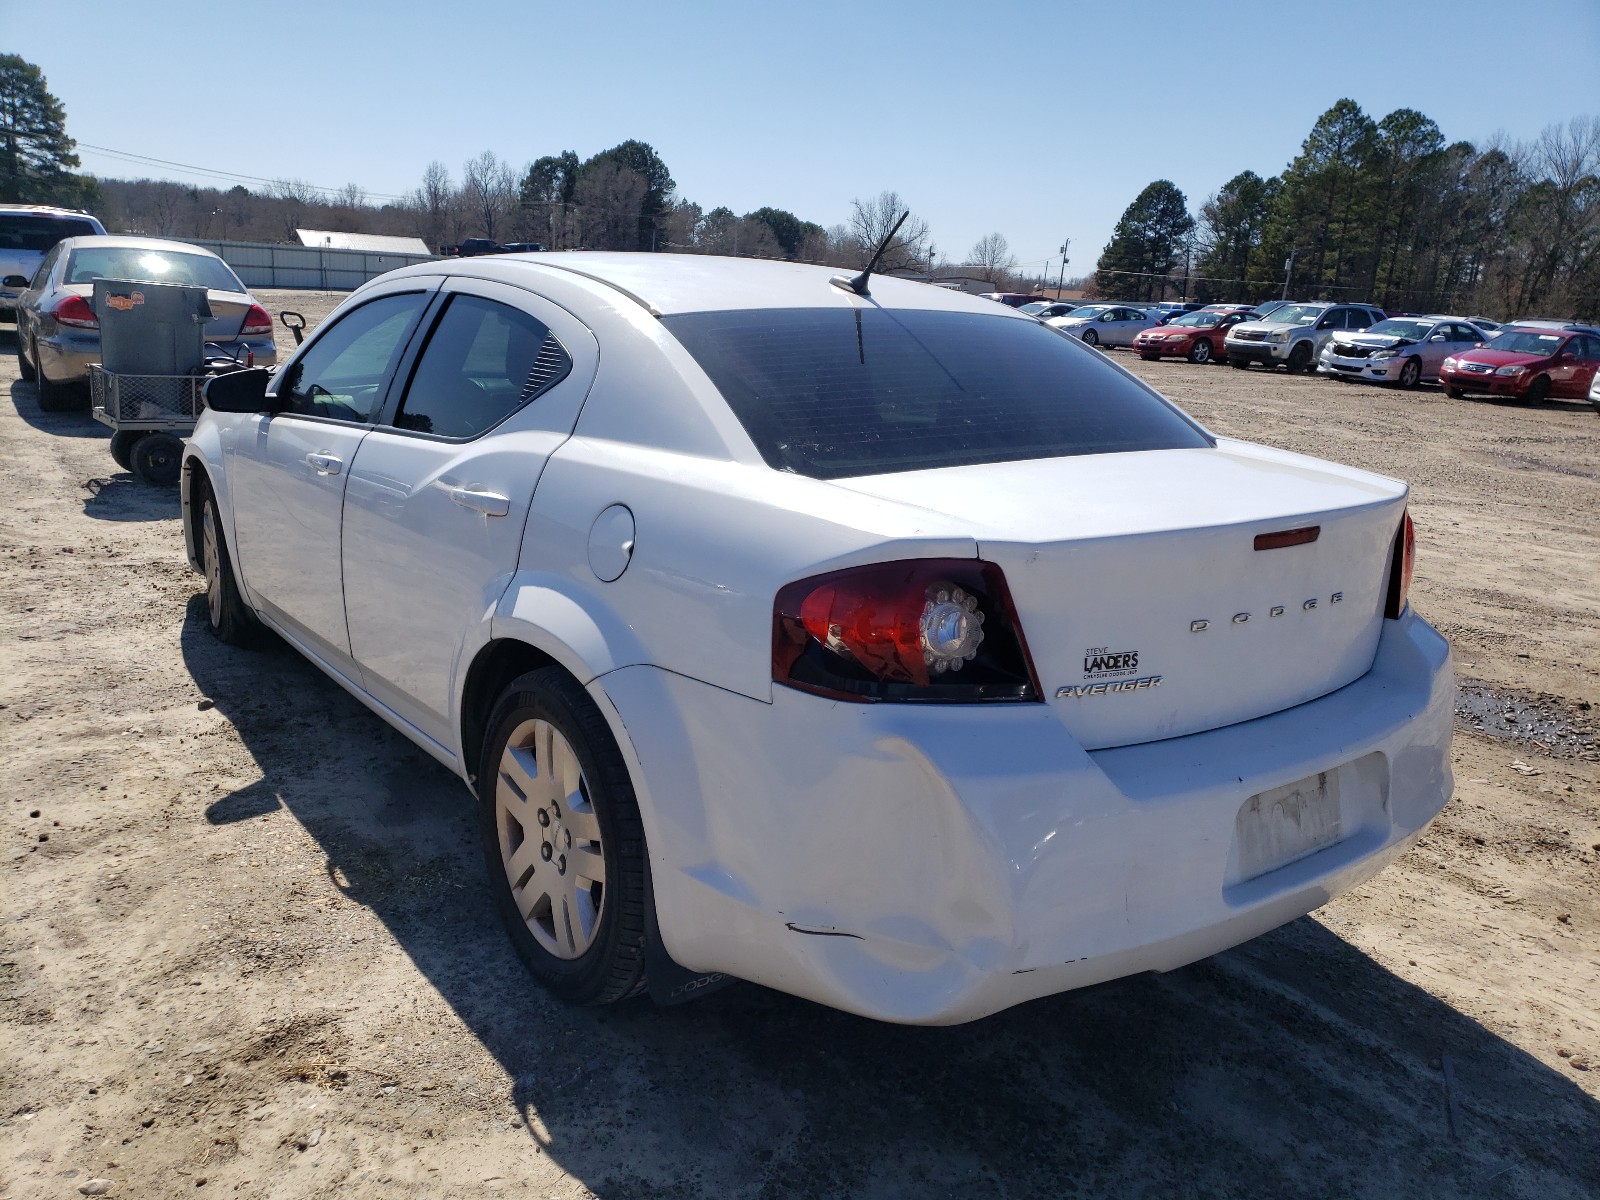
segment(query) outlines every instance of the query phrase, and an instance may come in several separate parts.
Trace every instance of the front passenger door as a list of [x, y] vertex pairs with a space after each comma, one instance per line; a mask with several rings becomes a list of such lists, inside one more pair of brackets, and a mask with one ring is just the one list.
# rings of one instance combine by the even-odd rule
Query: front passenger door
[[431, 297], [427, 289], [378, 297], [349, 311], [317, 336], [276, 376], [270, 393], [278, 411], [228, 419], [223, 433], [237, 562], [252, 601], [293, 640], [339, 672], [349, 676], [351, 668], [340, 571], [340, 523], [348, 468], [381, 408], [395, 368]]

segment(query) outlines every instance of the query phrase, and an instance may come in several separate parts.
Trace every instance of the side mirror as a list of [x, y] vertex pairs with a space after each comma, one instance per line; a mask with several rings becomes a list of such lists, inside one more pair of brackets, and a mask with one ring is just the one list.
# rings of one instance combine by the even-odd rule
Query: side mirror
[[26, 289], [30, 283], [29, 278], [14, 274], [5, 276], [3, 280], [0, 284], [8, 288], [22, 288]]
[[1442, 343], [1448, 340], [1443, 334], [1435, 334], [1429, 337], [1430, 343]]
[[305, 318], [299, 312], [288, 310], [280, 311], [279, 318], [281, 323], [293, 333], [297, 346], [303, 343], [303, 333], [306, 323]]
[[1571, 352], [1565, 352], [1560, 357], [1559, 362], [1564, 365], [1572, 364], [1577, 362], [1578, 358], [1576, 354]]
[[270, 374], [267, 368], [260, 367], [227, 373], [209, 378], [202, 389], [206, 406], [214, 411], [251, 414], [273, 411], [266, 399], [266, 390]]

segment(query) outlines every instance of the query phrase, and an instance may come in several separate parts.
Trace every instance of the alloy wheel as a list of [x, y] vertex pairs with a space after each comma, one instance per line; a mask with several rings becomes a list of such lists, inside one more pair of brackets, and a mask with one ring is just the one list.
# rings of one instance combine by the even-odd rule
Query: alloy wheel
[[592, 946], [604, 915], [606, 886], [600, 827], [577, 756], [566, 738], [551, 723], [533, 718], [515, 727], [498, 764], [495, 786], [495, 820], [501, 860], [516, 906], [529, 932], [542, 947], [557, 958], [573, 961]]

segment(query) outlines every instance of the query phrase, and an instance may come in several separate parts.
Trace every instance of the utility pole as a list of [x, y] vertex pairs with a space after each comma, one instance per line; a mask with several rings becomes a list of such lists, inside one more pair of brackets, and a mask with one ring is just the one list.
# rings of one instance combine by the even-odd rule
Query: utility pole
[[1065, 271], [1068, 261], [1068, 252], [1070, 245], [1070, 238], [1066, 238], [1063, 242], [1060, 248], [1062, 259], [1057, 289], [1057, 300], [1060, 300], [1060, 293], [1064, 286], [1064, 277]]
[[1287, 299], [1294, 260], [1297, 253], [1297, 249], [1291, 249], [1291, 252], [1285, 262], [1285, 279], [1281, 299], [1286, 301]]

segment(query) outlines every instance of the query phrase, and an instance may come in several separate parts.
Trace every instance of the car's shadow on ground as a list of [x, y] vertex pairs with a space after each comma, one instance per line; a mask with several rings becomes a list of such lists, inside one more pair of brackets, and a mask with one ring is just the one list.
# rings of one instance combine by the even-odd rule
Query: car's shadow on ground
[[464, 786], [280, 643], [255, 653], [225, 648], [209, 636], [199, 596], [182, 631], [182, 655], [196, 683], [234, 725], [266, 778], [210, 804], [203, 818], [220, 825], [286, 808], [325, 850], [330, 876], [383, 923], [423, 975], [515, 1082], [504, 1102], [552, 1159], [602, 1197], [797, 1196], [916, 1198], [931, 1196], [1600, 1196], [1600, 1106], [1567, 1078], [1386, 969], [1309, 918], [1174, 975], [1135, 978], [1033, 1003], [968, 1026], [927, 1030], [880, 1025], [746, 984], [675, 1009], [639, 1002], [609, 1010], [572, 1009], [551, 1001], [525, 974], [498, 924], [484, 883], [471, 802]]

